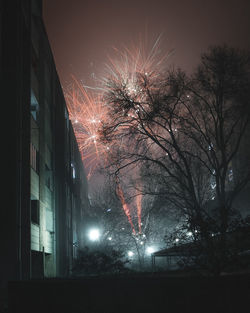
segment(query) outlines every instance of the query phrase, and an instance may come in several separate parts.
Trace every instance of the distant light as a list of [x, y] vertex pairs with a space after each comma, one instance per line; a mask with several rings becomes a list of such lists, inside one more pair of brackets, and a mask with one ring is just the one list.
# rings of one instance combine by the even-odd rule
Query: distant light
[[142, 241], [140, 241], [140, 244], [143, 245], [145, 243]]
[[131, 257], [135, 254], [131, 251], [128, 251], [128, 256]]
[[152, 254], [155, 250], [155, 248], [151, 246], [149, 246], [149, 248], [148, 246], [146, 250], [147, 254]]
[[88, 234], [88, 236], [91, 241], [95, 241], [99, 240], [100, 236], [100, 231], [97, 229], [91, 229]]
[[187, 236], [192, 236], [192, 232], [190, 230], [188, 233], [187, 231]]
[[179, 242], [179, 238], [177, 238], [176, 237], [175, 242]]
[[108, 240], [111, 241], [112, 239], [112, 237], [108, 237]]

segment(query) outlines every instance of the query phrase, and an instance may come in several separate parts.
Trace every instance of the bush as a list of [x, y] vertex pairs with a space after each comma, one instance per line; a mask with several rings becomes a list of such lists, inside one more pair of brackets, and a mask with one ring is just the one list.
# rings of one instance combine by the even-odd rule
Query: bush
[[114, 274], [118, 274], [125, 273], [129, 271], [125, 266], [129, 261], [126, 258], [124, 261], [124, 256], [122, 252], [112, 249], [104, 252], [97, 250], [91, 250], [86, 246], [85, 249], [80, 251], [77, 259], [72, 271], [73, 276], [88, 276], [99, 275]]

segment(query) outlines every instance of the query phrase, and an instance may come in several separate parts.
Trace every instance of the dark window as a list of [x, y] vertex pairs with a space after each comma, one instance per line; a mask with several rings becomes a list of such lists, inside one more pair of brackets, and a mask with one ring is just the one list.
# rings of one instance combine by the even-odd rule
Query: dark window
[[31, 200], [31, 221], [34, 223], [39, 224], [39, 200]]
[[38, 121], [39, 108], [39, 104], [38, 103], [37, 98], [34, 91], [33, 90], [32, 88], [31, 90], [30, 106], [30, 110], [32, 115], [34, 119], [34, 120]]
[[39, 154], [37, 150], [33, 144], [31, 142], [30, 147], [30, 164], [33, 169], [38, 173], [39, 173]]
[[50, 167], [47, 166], [47, 164], [45, 164], [45, 183], [47, 187], [51, 190], [52, 190], [52, 170], [48, 168]]

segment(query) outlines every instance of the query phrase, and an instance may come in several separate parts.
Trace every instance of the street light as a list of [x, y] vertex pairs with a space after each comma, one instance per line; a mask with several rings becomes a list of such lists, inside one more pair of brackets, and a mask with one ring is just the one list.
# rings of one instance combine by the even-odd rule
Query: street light
[[88, 234], [88, 236], [91, 241], [95, 241], [99, 240], [100, 236], [100, 232], [99, 229], [95, 228], [94, 228], [90, 230]]
[[131, 251], [128, 251], [128, 256], [131, 257], [135, 254]]
[[155, 248], [151, 246], [149, 246], [149, 248], [148, 246], [146, 250], [147, 254], [151, 255], [155, 250]]

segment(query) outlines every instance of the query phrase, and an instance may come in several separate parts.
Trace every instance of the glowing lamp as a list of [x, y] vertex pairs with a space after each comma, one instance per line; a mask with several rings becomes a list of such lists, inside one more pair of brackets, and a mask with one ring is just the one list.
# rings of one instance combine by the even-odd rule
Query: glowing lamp
[[97, 229], [91, 229], [88, 234], [88, 236], [91, 241], [95, 241], [99, 240], [100, 236], [100, 231]]
[[149, 248], [148, 246], [146, 250], [147, 254], [152, 254], [155, 250], [155, 248], [151, 246], [149, 246]]
[[131, 257], [135, 254], [131, 251], [128, 251], [128, 256]]

